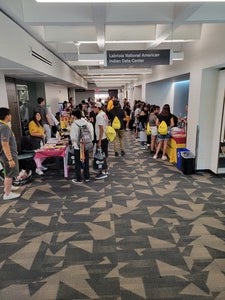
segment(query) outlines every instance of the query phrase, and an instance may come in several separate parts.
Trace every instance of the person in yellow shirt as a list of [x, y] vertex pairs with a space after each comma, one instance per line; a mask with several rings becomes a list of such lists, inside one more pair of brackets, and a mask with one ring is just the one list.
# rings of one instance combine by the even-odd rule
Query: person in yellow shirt
[[106, 107], [107, 112], [111, 110], [114, 106], [114, 97], [110, 97], [107, 103], [107, 109]]
[[[38, 112], [34, 112], [33, 117], [29, 123], [28, 126], [30, 137], [31, 144], [33, 149], [35, 150], [40, 148], [42, 143], [44, 143], [46, 138], [45, 131], [44, 127], [42, 125], [41, 118], [41, 114]], [[35, 162], [37, 167], [36, 168], [35, 172], [39, 175], [43, 175], [43, 171], [47, 170], [47, 168], [42, 165], [40, 166], [38, 166], [36, 160]]]
[[32, 148], [35, 150], [40, 148], [41, 146], [41, 142], [44, 143], [45, 141], [45, 137], [46, 137], [44, 128], [42, 125], [41, 118], [41, 114], [38, 112], [34, 112], [33, 117], [29, 123], [28, 126], [29, 133], [31, 138], [30, 137]]

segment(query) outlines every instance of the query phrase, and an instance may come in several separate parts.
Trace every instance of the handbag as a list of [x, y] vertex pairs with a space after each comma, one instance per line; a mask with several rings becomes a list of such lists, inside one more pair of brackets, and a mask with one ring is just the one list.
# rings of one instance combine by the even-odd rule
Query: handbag
[[95, 155], [94, 153], [93, 168], [95, 170], [100, 170], [104, 168], [105, 168], [106, 161], [105, 154], [106, 153], [102, 152], [102, 149], [100, 148], [96, 148]]

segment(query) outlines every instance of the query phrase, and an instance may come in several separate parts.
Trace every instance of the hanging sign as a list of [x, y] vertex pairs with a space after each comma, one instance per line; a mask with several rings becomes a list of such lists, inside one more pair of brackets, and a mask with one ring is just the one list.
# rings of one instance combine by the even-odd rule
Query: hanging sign
[[170, 49], [163, 49], [159, 50], [125, 50], [111, 51], [107, 51], [107, 66], [112, 67], [118, 67], [122, 68], [133, 67], [150, 67], [153, 65], [169, 65], [170, 63]]

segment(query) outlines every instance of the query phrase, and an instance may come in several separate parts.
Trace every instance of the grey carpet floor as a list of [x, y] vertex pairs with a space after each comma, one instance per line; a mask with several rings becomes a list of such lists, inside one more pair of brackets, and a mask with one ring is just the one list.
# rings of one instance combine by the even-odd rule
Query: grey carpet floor
[[142, 150], [131, 132], [126, 132], [126, 156], [115, 157], [111, 143], [109, 154], [110, 175], [104, 180], [95, 181], [93, 171], [91, 181], [87, 183], [75, 184], [71, 182], [74, 171], [71, 166], [70, 179], [63, 179], [63, 172], [51, 165], [43, 176], [34, 176], [33, 182], [21, 187], [22, 195], [20, 199], [9, 201], [0, 200], [0, 300], [19, 300], [36, 299], [47, 300], [92, 299], [113, 300], [166, 299], [217, 299], [225, 300], [225, 178], [206, 172], [189, 175], [185, 175], [169, 162], [153, 159], [147, 150]]

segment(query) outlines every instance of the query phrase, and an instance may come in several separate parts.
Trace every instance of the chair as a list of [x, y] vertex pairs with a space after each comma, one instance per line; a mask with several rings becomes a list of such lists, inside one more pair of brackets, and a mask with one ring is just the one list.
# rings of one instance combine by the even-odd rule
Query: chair
[[18, 157], [19, 165], [20, 169], [31, 170], [35, 170], [36, 166], [35, 167], [34, 156], [35, 152], [34, 151], [32, 148], [29, 135], [25, 136], [22, 136], [21, 139], [21, 153], [19, 153]]

